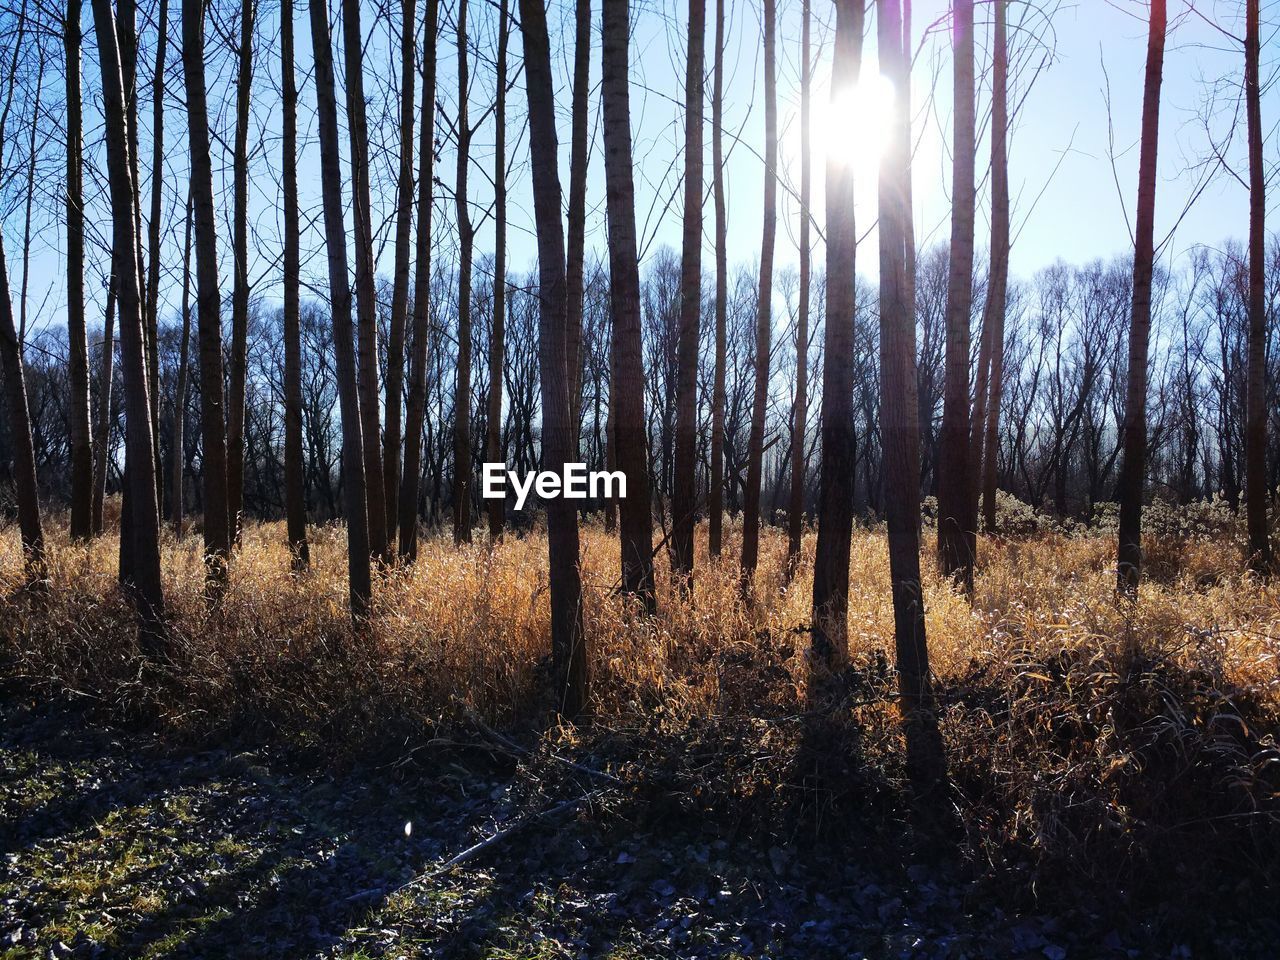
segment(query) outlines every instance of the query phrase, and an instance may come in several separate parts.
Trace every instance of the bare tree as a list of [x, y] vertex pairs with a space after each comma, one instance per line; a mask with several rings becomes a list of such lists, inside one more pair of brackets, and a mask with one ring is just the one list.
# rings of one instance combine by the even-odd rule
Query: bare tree
[[882, 71], [893, 85], [897, 100], [891, 137], [881, 161], [879, 189], [880, 283], [880, 424], [883, 444], [885, 504], [901, 707], [907, 734], [907, 767], [913, 785], [920, 797], [933, 793], [945, 782], [945, 767], [929, 665], [920, 574], [919, 422], [913, 387], [916, 382], [913, 259], [908, 252], [914, 242], [908, 227], [912, 214], [908, 180], [911, 137], [910, 113], [906, 108], [910, 78], [909, 0], [881, 0], [877, 13], [879, 59]]
[[974, 247], [976, 134], [974, 78], [974, 0], [953, 0], [952, 11], [954, 116], [953, 125], [953, 169], [950, 262], [947, 288], [945, 393], [938, 468], [938, 563], [941, 574], [954, 579], [971, 593], [973, 585], [973, 556], [975, 545], [968, 505], [970, 497], [969, 460], [969, 376]]
[[[826, 312], [821, 410], [822, 464], [820, 482], [818, 532], [813, 585], [812, 644], [815, 655], [828, 664], [847, 655], [848, 586], [857, 444], [853, 390], [855, 323], [856, 234], [853, 166], [838, 157], [828, 157], [826, 171]], [[866, 0], [844, 0], [836, 5], [835, 45], [832, 64], [831, 97], [838, 104], [842, 92], [855, 88], [860, 76]], [[853, 118], [831, 118], [836, 122], [853, 122]]]
[[153, 107], [152, 130], [152, 172], [150, 217], [148, 223], [148, 248], [144, 318], [147, 332], [145, 340], [148, 351], [148, 376], [155, 449], [154, 454], [157, 483], [157, 503], [163, 504], [163, 474], [159, 445], [160, 401], [159, 318], [159, 296], [163, 189], [165, 68], [168, 43], [169, 0], [160, 0], [157, 16], [156, 48], [152, 90]]
[[758, 557], [761, 484], [770, 368], [772, 284], [776, 218], [777, 155], [778, 151], [775, 47], [776, 43], [776, 0], [763, 0], [764, 97], [765, 105], [764, 209], [754, 363], [755, 382], [748, 452], [747, 479], [743, 516], [743, 542], [741, 563], [744, 585], [754, 576]]
[[[506, 233], [507, 227], [506, 112], [507, 60], [510, 30], [508, 0], [500, 0], [495, 99], [495, 151], [494, 184], [495, 247], [493, 281], [493, 312], [489, 348], [489, 387], [487, 420], [486, 459], [490, 462], [503, 462], [502, 437], [502, 410], [505, 338], [506, 298]], [[504, 520], [504, 500], [493, 497], [487, 505], [491, 541], [498, 541], [502, 536]]]
[[469, 52], [467, 48], [467, 0], [458, 0], [456, 28], [458, 100], [454, 126], [457, 134], [455, 200], [459, 250], [457, 314], [457, 361], [455, 371], [454, 420], [454, 541], [459, 544], [471, 542], [472, 453], [471, 430], [472, 273], [474, 250], [474, 232], [468, 204], [468, 176], [472, 135], [468, 110], [469, 88]]
[[107, 297], [104, 315], [102, 350], [99, 367], [99, 400], [94, 459], [94, 475], [91, 513], [93, 533], [97, 536], [104, 531], [104, 505], [109, 453], [111, 442], [111, 402], [114, 373], [116, 283], [113, 270], [107, 281]]
[[788, 515], [788, 574], [793, 576], [798, 562], [802, 538], [805, 483], [805, 431], [808, 414], [808, 351], [810, 298], [810, 209], [812, 166], [810, 131], [810, 95], [812, 69], [810, 9], [808, 0], [802, 1], [801, 99], [801, 167], [799, 257], [799, 296], [796, 337], [796, 389], [792, 410], [793, 432], [791, 467], [791, 484]]
[[[562, 227], [553, 85], [545, 9], [541, 0], [520, 0], [529, 123], [531, 162], [539, 261], [539, 346], [543, 431], [543, 465], [546, 470], [559, 471], [572, 455], [566, 343], [567, 313], [564, 232]], [[571, 719], [583, 710], [588, 696], [587, 638], [583, 627], [577, 512], [569, 500], [559, 496], [546, 503], [547, 514], [553, 667], [557, 685], [558, 710]]]
[[181, 539], [184, 534], [184, 481], [183, 477], [184, 445], [184, 429], [187, 400], [187, 389], [189, 373], [189, 351], [191, 320], [190, 294], [191, 290], [192, 202], [189, 194], [186, 210], [184, 238], [182, 277], [181, 326], [179, 361], [172, 414], [171, 473], [172, 488], [171, 521], [176, 536]]
[[1157, 170], [1160, 98], [1167, 23], [1166, 0], [1151, 0], [1143, 101], [1128, 369], [1124, 422], [1124, 454], [1118, 487], [1120, 506], [1117, 565], [1117, 590], [1134, 595], [1139, 581], [1141, 560], [1141, 517], [1145, 483], [1147, 443], [1146, 406], [1148, 383], [1148, 361], [1155, 248], [1154, 243], [1154, 223]]
[[126, 414], [126, 452], [131, 513], [129, 525], [122, 525], [121, 538], [130, 540], [129, 591], [138, 611], [140, 646], [149, 657], [168, 656], [160, 565], [159, 520], [141, 292], [138, 266], [137, 195], [130, 154], [130, 134], [114, 16], [109, 0], [94, 0], [93, 7], [101, 72], [113, 230], [113, 242], [120, 320], [120, 346]]
[[611, 353], [610, 416], [613, 427], [614, 461], [626, 478], [627, 496], [619, 501], [621, 552], [621, 581], [624, 590], [639, 598], [648, 610], [655, 609], [651, 512], [644, 402], [644, 382], [639, 273], [636, 234], [629, 99], [629, 17], [627, 0], [602, 0], [602, 79], [601, 92], [613, 327]]
[[724, 436], [726, 360], [727, 288], [727, 233], [722, 136], [725, 39], [724, 35], [725, 19], [724, 0], [715, 0], [715, 57], [712, 100], [712, 142], [713, 190], [715, 213], [715, 256], [716, 268], [715, 311], [715, 346], [710, 453], [711, 467], [709, 498], [709, 552], [712, 557], [719, 557], [721, 552], [724, 503]]
[[[227, 471], [220, 291], [204, 58], [204, 5], [202, 0], [182, 0], [183, 59], [188, 120], [191, 188], [195, 240], [200, 381], [204, 555], [211, 586], [217, 591], [227, 583], [231, 538]], [[109, 341], [103, 348], [110, 353]]]
[[[281, 0], [281, 21], [283, 214], [284, 220], [283, 254], [284, 308], [283, 312], [285, 429], [284, 463], [287, 536], [294, 569], [305, 569], [309, 564], [309, 549], [306, 532], [306, 508], [304, 482], [302, 390], [302, 354], [300, 323], [300, 228], [297, 171], [297, 89], [294, 74], [294, 0]], [[412, 104], [412, 85], [407, 88], [408, 101]], [[406, 29], [412, 37], [411, 15]], [[411, 11], [413, 0], [404, 0]]]
[[93, 460], [90, 403], [90, 376], [85, 315], [83, 162], [81, 72], [81, 0], [68, 0], [64, 26], [64, 40], [66, 63], [67, 157], [66, 211], [67, 233], [67, 324], [69, 347], [71, 491], [70, 534], [73, 539], [88, 540], [93, 534]]
[[342, 177], [332, 52], [326, 0], [310, 0], [310, 22], [313, 45], [322, 170], [322, 198], [326, 239], [332, 324], [342, 425], [342, 459], [344, 504], [346, 517], [348, 549], [349, 598], [352, 617], [358, 621], [365, 616], [371, 597], [371, 553], [367, 517], [368, 506], [364, 465], [367, 449], [362, 437], [361, 397], [358, 386], [352, 324], [352, 304], [342, 197]]
[[1003, 375], [1004, 334], [1009, 272], [1010, 224], [1008, 166], [1008, 83], [1007, 0], [994, 0], [991, 142], [991, 248], [971, 431], [969, 464], [972, 487], [967, 515], [970, 519], [969, 530], [976, 530], [978, 496], [983, 498], [984, 526], [988, 533], [995, 531], [996, 464]]
[[677, 349], [676, 412], [673, 486], [672, 491], [672, 571], [687, 587], [691, 584], [694, 560], [694, 536], [696, 521], [696, 491], [697, 380], [700, 336], [702, 267], [703, 135], [705, 0], [689, 0], [688, 41], [685, 88], [684, 197], [680, 320]]
[[361, 24], [360, 0], [342, 0], [343, 32], [347, 115], [352, 177], [352, 206], [355, 224], [354, 254], [357, 310], [359, 406], [365, 477], [366, 519], [370, 552], [382, 562], [390, 560], [380, 439], [378, 335], [374, 267], [373, 232], [369, 166], [369, 144], [363, 74], [363, 52], [364, 36]]
[[416, 69], [415, 58], [416, 0], [402, 0], [400, 41], [401, 77], [399, 138], [399, 166], [396, 193], [395, 257], [385, 392], [385, 417], [383, 446], [384, 492], [388, 531], [395, 531], [398, 520], [398, 502], [401, 460], [401, 409], [404, 380], [405, 331], [407, 322], [413, 211], [413, 143]]
[[422, 467], [421, 456], [427, 397], [427, 353], [431, 334], [429, 309], [431, 280], [430, 266], [436, 79], [436, 38], [438, 19], [438, 0], [426, 0], [422, 73], [422, 113], [419, 132], [419, 157], [415, 283], [412, 330], [410, 338], [410, 379], [406, 411], [405, 454], [399, 505], [399, 552], [404, 561], [413, 562], [417, 555], [418, 523], [418, 505]]
[[570, 163], [567, 221], [567, 253], [566, 272], [568, 321], [566, 341], [570, 396], [570, 415], [575, 456], [579, 440], [582, 365], [581, 352], [584, 287], [586, 181], [588, 170], [588, 107], [591, 15], [590, 0], [575, 0], [575, 32], [574, 65], [571, 112]]
[[1263, 163], [1263, 131], [1261, 118], [1259, 65], [1260, 45], [1260, 0], [1246, 0], [1245, 80], [1250, 186], [1248, 308], [1249, 321], [1246, 430], [1246, 507], [1250, 546], [1250, 568], [1262, 574], [1270, 573], [1271, 548], [1267, 522], [1266, 433], [1267, 412], [1266, 375], [1267, 330], [1265, 276], [1265, 226], [1266, 178]]

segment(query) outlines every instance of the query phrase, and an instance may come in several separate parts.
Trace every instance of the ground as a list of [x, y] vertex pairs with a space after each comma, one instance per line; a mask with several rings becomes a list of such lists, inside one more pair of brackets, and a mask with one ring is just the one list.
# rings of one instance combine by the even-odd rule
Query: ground
[[[767, 847], [708, 825], [643, 823], [609, 808], [606, 780], [580, 775], [585, 800], [559, 816], [537, 818], [441, 877], [428, 874], [449, 857], [528, 815], [524, 777], [511, 763], [476, 750], [445, 750], [433, 761], [350, 767], [336, 774], [259, 746], [176, 747], [145, 732], [99, 727], [74, 707], [41, 705], [10, 690], [0, 709], [0, 957], [456, 957], [460, 958], [819, 957], [949, 958], [1188, 957], [1202, 954], [1137, 918], [1117, 928], [1085, 908], [1057, 917], [1003, 905], [987, 883], [933, 858], [889, 860], [797, 839]], [[1242, 939], [1232, 955], [1252, 955]]]

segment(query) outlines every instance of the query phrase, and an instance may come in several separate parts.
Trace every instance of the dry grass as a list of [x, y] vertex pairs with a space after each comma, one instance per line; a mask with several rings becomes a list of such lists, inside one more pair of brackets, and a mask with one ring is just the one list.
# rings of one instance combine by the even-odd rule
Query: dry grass
[[[1120, 885], [1224, 857], [1247, 883], [1273, 883], [1280, 806], [1280, 590], [1245, 573], [1240, 531], [1229, 521], [1148, 537], [1148, 575], [1135, 605], [1115, 600], [1112, 536], [1043, 530], [1010, 540], [983, 539], [974, 605], [927, 574], [927, 625], [959, 815], [972, 853], [1004, 869], [1052, 866]], [[282, 524], [251, 525], [234, 565], [231, 590], [215, 610], [204, 604], [199, 536], [165, 539], [163, 565], [178, 662], [157, 676], [139, 672], [130, 611], [115, 589], [116, 538], [108, 535], [89, 547], [70, 545], [55, 518], [50, 590], [44, 597], [23, 593], [16, 530], [0, 531], [0, 648], [12, 672], [34, 690], [76, 690], [113, 711], [156, 719], [178, 733], [252, 729], [336, 752], [424, 738], [472, 713], [510, 729], [531, 729], [546, 716], [545, 677], [549, 619], [543, 535], [538, 533], [458, 550], [445, 538], [427, 539], [415, 567], [384, 574], [367, 631], [356, 635], [347, 619], [343, 532], [334, 526], [313, 531], [311, 573], [291, 575]], [[647, 619], [611, 590], [617, 579], [617, 543], [600, 526], [585, 526], [582, 551], [596, 723], [560, 740], [627, 762], [653, 796], [770, 829], [798, 809], [827, 824], [888, 798], [885, 810], [901, 811], [901, 745], [892, 694], [892, 617], [883, 531], [858, 530], [852, 552], [850, 623], [852, 662], [836, 683], [837, 702], [819, 717], [805, 713], [805, 643], [812, 534], [795, 584], [784, 579], [785, 535], [773, 529], [763, 535], [756, 601], [744, 606], [737, 593], [737, 530], [731, 530], [723, 563], [699, 556], [694, 597], [683, 600], [660, 574], [660, 615]], [[1132, 670], [1120, 656], [1127, 642], [1142, 652]]]

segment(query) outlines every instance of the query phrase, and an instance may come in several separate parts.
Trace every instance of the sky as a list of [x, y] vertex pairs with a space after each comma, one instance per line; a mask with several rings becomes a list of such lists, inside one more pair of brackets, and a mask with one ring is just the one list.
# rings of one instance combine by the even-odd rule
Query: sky
[[[1130, 251], [1146, 37], [1145, 4], [1135, 0], [1043, 0], [1050, 17], [1011, 12], [1016, 112], [1010, 145], [1014, 235], [1012, 273], [1024, 277], [1058, 259], [1079, 263]], [[1230, 170], [1204, 162], [1219, 142], [1228, 165], [1243, 176], [1244, 121], [1233, 123], [1241, 66], [1241, 0], [1199, 0], [1199, 13], [1174, 0], [1162, 98], [1157, 230], [1163, 256], [1175, 257], [1194, 244], [1218, 244], [1247, 230], [1247, 192]], [[680, 248], [686, 2], [645, 0], [633, 6], [631, 111], [642, 271], [663, 245]], [[877, 72], [873, 14], [868, 20], [861, 82], [829, 107], [830, 3], [814, 0], [814, 211], [823, 211], [822, 183], [826, 149], [855, 166], [861, 274], [875, 278], [875, 216], [879, 131], [902, 98]], [[763, 76], [759, 0], [727, 0], [725, 124], [729, 262], [754, 265], [760, 251], [762, 215]], [[946, 0], [917, 0], [914, 15], [916, 54], [913, 79], [915, 226], [921, 244], [944, 242], [949, 234], [951, 70]], [[261, 0], [253, 97], [250, 275], [255, 296], [274, 304], [280, 300], [278, 9]], [[370, 5], [365, 9], [366, 91], [370, 104], [379, 272], [390, 273], [395, 150], [394, 105], [384, 95], [398, 90], [396, 23], [375, 20]], [[784, 0], [779, 4], [778, 87], [781, 140], [777, 267], [791, 269], [798, 257], [800, 3]], [[41, 136], [28, 301], [33, 327], [64, 322], [60, 173], [65, 159], [57, 136]], [[166, 89], [162, 316], [175, 314], [180, 300], [182, 216], [186, 193], [186, 132], [176, 10], [172, 18]], [[492, 250], [492, 119], [496, 17], [490, 4], [470, 4], [471, 117], [487, 117], [476, 132], [469, 175], [478, 253]], [[218, 35], [238, 11], [238, 2], [216, 6], [206, 40], [215, 132], [215, 186], [219, 199], [220, 277], [229, 296], [233, 63]], [[455, 259], [452, 194], [457, 160], [448, 133], [457, 105], [454, 1], [442, 0], [438, 97], [435, 232], [437, 263]], [[516, 85], [508, 100], [510, 270], [532, 270], [536, 258], [517, 32], [511, 50]], [[297, 5], [296, 69], [300, 88], [301, 188], [304, 219], [318, 226], [320, 202], [310, 38], [304, 4]], [[607, 235], [599, 122], [598, 3], [591, 69], [591, 166], [588, 184], [587, 250], [604, 256]], [[567, 187], [573, 5], [556, 0], [548, 8], [561, 119], [561, 182]], [[977, 18], [980, 125], [978, 248], [986, 247], [990, 5], [979, 0]], [[91, 167], [102, 166], [93, 21], [85, 16], [86, 142]], [[13, 295], [18, 297], [24, 208], [8, 181], [4, 225]], [[304, 281], [319, 296], [326, 288], [322, 236], [314, 226], [303, 235]], [[1268, 164], [1280, 167], [1280, 94], [1272, 84], [1262, 98]], [[6, 171], [25, 162], [25, 137], [13, 133], [30, 113], [32, 86], [27, 80], [11, 123]], [[91, 176], [87, 189], [90, 236], [110, 235], [105, 184]], [[41, 132], [58, 127], [61, 75], [50, 65], [44, 82]], [[149, 86], [142, 97], [143, 211], [149, 211], [151, 132]], [[154, 8], [143, 5], [141, 83], [149, 84], [154, 53]], [[708, 276], [714, 267], [708, 123], [703, 264]], [[1263, 81], [1273, 77], [1280, 51], [1275, 21], [1263, 28]], [[104, 299], [99, 278], [108, 265], [105, 250], [90, 244], [90, 290], [96, 302]], [[0, 23], [4, 49], [12, 42], [14, 23]], [[710, 91], [712, 4], [708, 12], [708, 87]]]

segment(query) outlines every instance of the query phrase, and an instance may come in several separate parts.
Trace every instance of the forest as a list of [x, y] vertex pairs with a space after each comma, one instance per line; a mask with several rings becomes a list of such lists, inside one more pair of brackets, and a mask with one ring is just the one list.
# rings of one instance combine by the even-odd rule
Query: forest
[[0, 0], [0, 957], [916, 958], [1273, 957], [1279, 935], [1280, 729], [1280, 233], [1266, 216], [1280, 178], [1280, 7], [1257, 0], [663, 0], [399, 0]]

